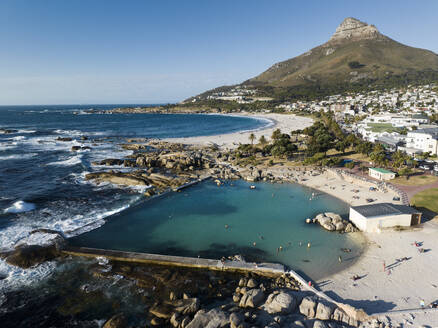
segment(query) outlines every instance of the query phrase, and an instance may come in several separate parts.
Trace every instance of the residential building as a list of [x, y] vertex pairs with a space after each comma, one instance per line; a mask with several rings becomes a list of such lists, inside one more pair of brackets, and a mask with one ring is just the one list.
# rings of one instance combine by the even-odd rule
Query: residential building
[[410, 131], [409, 130], [406, 140], [406, 147], [411, 148], [423, 153], [429, 152], [433, 155], [438, 155], [438, 127], [434, 128], [430, 128]]

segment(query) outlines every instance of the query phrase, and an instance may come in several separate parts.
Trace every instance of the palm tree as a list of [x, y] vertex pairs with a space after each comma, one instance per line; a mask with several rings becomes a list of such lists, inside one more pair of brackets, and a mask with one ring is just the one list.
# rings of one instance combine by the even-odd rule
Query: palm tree
[[264, 135], [263, 135], [259, 138], [259, 142], [262, 147], [264, 147], [267, 143], [267, 141]]
[[252, 132], [249, 136], [250, 142], [251, 140], [251, 145], [253, 145], [253, 143], [256, 138], [254, 134]]

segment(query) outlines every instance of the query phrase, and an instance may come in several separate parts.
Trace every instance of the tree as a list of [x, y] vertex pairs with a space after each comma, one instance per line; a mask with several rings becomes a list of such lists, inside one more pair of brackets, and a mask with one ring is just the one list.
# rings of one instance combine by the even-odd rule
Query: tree
[[251, 145], [253, 145], [253, 143], [256, 138], [254, 134], [255, 133], [251, 133], [249, 136], [249, 140], [251, 141]]
[[335, 149], [338, 151], [342, 151], [340, 152], [345, 153], [345, 150], [348, 146], [347, 142], [342, 140], [343, 141], [338, 141], [335, 145]]
[[370, 155], [369, 155], [371, 160], [377, 165], [384, 165], [386, 162], [386, 156], [384, 147], [380, 144], [376, 144], [374, 147], [374, 148]]
[[410, 173], [411, 175], [412, 170], [410, 168], [406, 167], [403, 168], [398, 171], [398, 174], [401, 176], [405, 176], [407, 181], [409, 178]]
[[277, 129], [273, 131], [271, 138], [274, 140], [278, 139], [280, 138], [282, 134], [280, 129]]
[[373, 149], [373, 144], [370, 142], [359, 142], [355, 148], [356, 152], [358, 152], [360, 153], [368, 156], [372, 151]]
[[259, 139], [259, 144], [263, 147], [268, 143], [264, 135], [262, 135]]
[[407, 155], [402, 152], [399, 150], [392, 154], [392, 158], [393, 162], [392, 164], [394, 168], [400, 168], [409, 158]]

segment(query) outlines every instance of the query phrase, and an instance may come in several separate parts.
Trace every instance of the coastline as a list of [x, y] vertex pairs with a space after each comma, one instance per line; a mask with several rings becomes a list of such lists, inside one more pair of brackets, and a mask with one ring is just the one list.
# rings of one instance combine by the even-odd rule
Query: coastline
[[265, 126], [250, 130], [236, 132], [209, 136], [203, 136], [179, 138], [164, 138], [163, 141], [194, 145], [208, 145], [215, 144], [223, 149], [232, 149], [236, 148], [241, 144], [250, 143], [249, 137], [252, 133], [256, 136], [255, 144], [262, 135], [269, 140], [274, 130], [279, 129], [284, 133], [289, 133], [295, 130], [303, 129], [313, 124], [313, 119], [308, 117], [303, 117], [292, 114], [260, 113], [254, 114], [246, 112], [235, 114], [227, 114], [215, 113], [206, 115], [219, 115], [243, 117], [251, 117], [249, 118], [273, 122]]

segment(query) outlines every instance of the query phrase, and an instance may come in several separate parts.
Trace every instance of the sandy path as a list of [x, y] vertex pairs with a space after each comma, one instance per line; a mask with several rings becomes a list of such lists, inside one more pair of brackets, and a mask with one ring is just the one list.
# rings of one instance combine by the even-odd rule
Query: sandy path
[[256, 137], [255, 143], [263, 135], [269, 140], [274, 130], [279, 129], [284, 133], [289, 133], [294, 130], [303, 129], [313, 124], [313, 120], [311, 118], [298, 116], [290, 114], [260, 113], [256, 114], [246, 113], [239, 113], [239, 116], [245, 116], [263, 119], [269, 119], [272, 123], [268, 127], [260, 130], [239, 132], [219, 135], [181, 138], [174, 138], [164, 139], [165, 141], [189, 144], [206, 145], [212, 143], [219, 145], [222, 149], [232, 149], [238, 147], [239, 144], [243, 144], [250, 143], [249, 137], [252, 132]]

